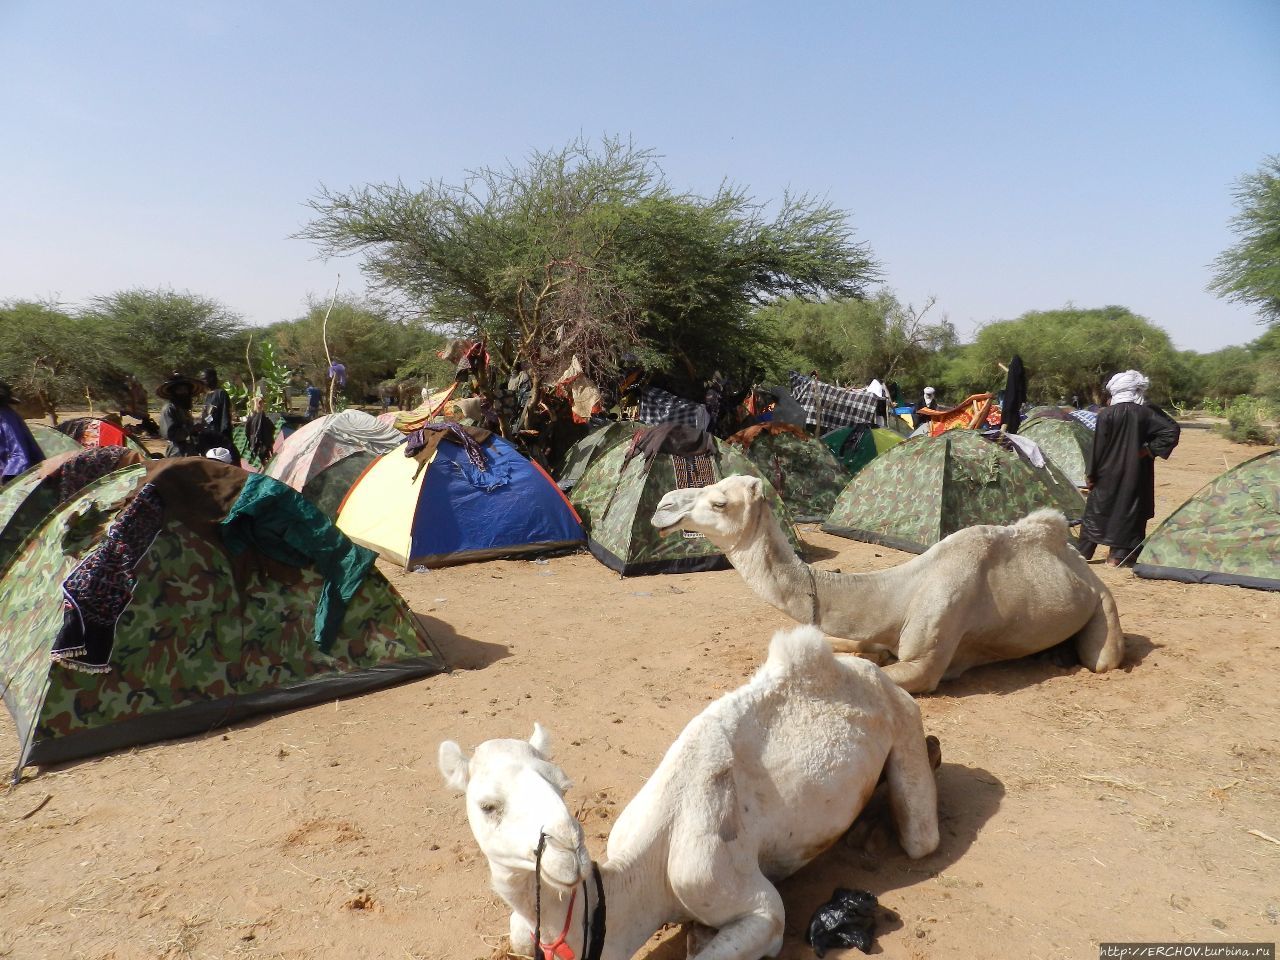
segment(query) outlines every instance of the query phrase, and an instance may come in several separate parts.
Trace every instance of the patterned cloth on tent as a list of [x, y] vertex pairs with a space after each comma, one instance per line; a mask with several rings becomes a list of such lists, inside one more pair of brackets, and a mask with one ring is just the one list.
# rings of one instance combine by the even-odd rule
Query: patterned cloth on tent
[[791, 394], [805, 412], [806, 424], [816, 424], [818, 420], [818, 406], [821, 406], [822, 425], [820, 432], [825, 432], [855, 423], [875, 424], [880, 399], [868, 391], [842, 388], [807, 377], [792, 370], [790, 374]]
[[1097, 413], [1086, 410], [1071, 410], [1070, 415], [1090, 429], [1096, 431], [1097, 419]]
[[[701, 455], [690, 457], [672, 455], [671, 460], [677, 489], [701, 488], [716, 482], [713, 456]], [[692, 531], [682, 531], [683, 539], [702, 539], [704, 534]]]
[[480, 445], [489, 439], [491, 432], [482, 428], [466, 427], [452, 421], [425, 424], [410, 434], [405, 446], [405, 456], [418, 459], [420, 465], [419, 470], [429, 462], [440, 442], [444, 439], [449, 439], [463, 447], [471, 464], [481, 471], [486, 469], [487, 463]]
[[111, 524], [101, 544], [78, 564], [63, 583], [63, 625], [54, 642], [50, 655], [52, 660], [70, 668], [91, 673], [104, 673], [110, 670], [110, 658], [114, 643], [116, 623], [132, 599], [135, 582], [132, 573], [154, 541], [164, 522], [164, 506], [154, 485], [146, 484]]
[[58, 469], [60, 502], [65, 502], [90, 483], [124, 466], [142, 462], [142, 456], [135, 451], [122, 446], [105, 446], [88, 449], [67, 459]]
[[710, 416], [705, 406], [686, 400], [658, 387], [648, 386], [642, 392], [638, 419], [643, 422], [653, 424], [672, 422], [694, 427], [700, 430], [706, 430], [710, 423]]

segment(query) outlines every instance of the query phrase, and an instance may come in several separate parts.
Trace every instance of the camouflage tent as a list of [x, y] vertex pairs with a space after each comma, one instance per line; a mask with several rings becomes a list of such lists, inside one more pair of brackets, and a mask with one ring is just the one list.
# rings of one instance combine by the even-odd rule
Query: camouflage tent
[[1051, 463], [1044, 468], [1034, 467], [1003, 445], [971, 430], [950, 430], [936, 437], [920, 437], [902, 443], [868, 465], [846, 487], [823, 527], [825, 532], [917, 553], [922, 552], [953, 532], [977, 524], [1010, 524], [1041, 507], [1059, 508], [1071, 522], [1080, 519], [1084, 510], [1084, 497]]
[[557, 483], [561, 490], [569, 491], [579, 482], [589, 466], [616, 445], [632, 438], [637, 430], [645, 425], [631, 421], [615, 421], [593, 431], [573, 445], [566, 453], [563, 463], [556, 472]]
[[[629, 444], [618, 444], [600, 458], [589, 468], [570, 494], [572, 502], [588, 532], [588, 547], [596, 559], [625, 576], [724, 569], [729, 563], [713, 545], [700, 535], [684, 534], [661, 537], [649, 522], [661, 497], [677, 487], [675, 457], [660, 453], [647, 462], [642, 454], [623, 465]], [[762, 476], [757, 469], [736, 447], [715, 441], [709, 483], [734, 474]], [[788, 513], [767, 478], [763, 477], [771, 505], [794, 544], [795, 538]]]
[[[0, 620], [6, 627], [0, 642], [0, 692], [14, 719], [20, 744], [17, 771], [29, 764], [50, 764], [144, 742], [199, 733], [253, 715], [347, 696], [444, 669], [445, 665], [413, 613], [377, 570], [370, 569], [348, 603], [332, 642], [319, 645], [314, 638], [317, 605], [326, 580], [314, 567], [282, 567], [249, 549], [234, 565], [224, 548], [182, 521], [167, 515], [133, 573], [137, 586], [116, 624], [106, 672], [75, 670], [50, 656], [64, 619], [62, 585], [77, 564], [99, 546], [114, 519], [136, 498], [146, 468], [136, 464], [97, 480], [51, 514], [0, 573]], [[325, 523], [319, 513], [294, 494], [281, 492], [310, 513], [315, 524]]]
[[906, 438], [897, 431], [862, 424], [846, 427], [826, 434], [822, 440], [839, 460], [849, 474], [856, 474], [876, 457], [901, 443]]
[[84, 449], [82, 444], [52, 427], [42, 423], [27, 421], [27, 425], [40, 448], [46, 457], [51, 457], [61, 453], [65, 453]]
[[727, 442], [739, 447], [760, 473], [769, 480], [796, 521], [801, 523], [820, 522], [826, 517], [847, 482], [848, 476], [835, 456], [822, 441], [805, 433], [802, 429], [791, 425], [767, 423], [747, 428], [731, 436]]
[[1134, 570], [1138, 576], [1194, 583], [1227, 584], [1274, 591], [1280, 590], [1280, 451], [1272, 451], [1247, 461], [1220, 475], [1173, 512], [1146, 541]]
[[59, 504], [72, 496], [91, 481], [121, 467], [141, 462], [147, 458], [135, 450], [119, 447], [107, 447], [90, 450], [77, 446], [75, 451], [53, 456], [14, 478], [0, 490], [0, 569], [4, 568], [10, 558], [27, 538]]
[[1084, 487], [1089, 458], [1092, 450], [1094, 433], [1074, 418], [1059, 419], [1046, 417], [1040, 417], [1028, 421], [1021, 427], [1019, 434], [1036, 443], [1046, 457], [1057, 468], [1077, 487]]

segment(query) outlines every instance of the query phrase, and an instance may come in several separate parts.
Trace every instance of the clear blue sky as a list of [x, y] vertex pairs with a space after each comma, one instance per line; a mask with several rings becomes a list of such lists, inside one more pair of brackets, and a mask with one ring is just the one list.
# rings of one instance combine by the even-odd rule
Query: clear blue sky
[[340, 268], [346, 289], [364, 289], [355, 265], [316, 262], [310, 244], [288, 238], [306, 218], [305, 202], [322, 182], [336, 188], [383, 180], [459, 179], [465, 169], [560, 145], [577, 135], [623, 134], [657, 151], [674, 186], [706, 192], [728, 177], [764, 200], [790, 189], [824, 195], [845, 210], [883, 264], [887, 285], [916, 305], [932, 294], [965, 336], [978, 324], [1035, 309], [1123, 304], [1165, 326], [1181, 348], [1211, 349], [1259, 335], [1255, 315], [1206, 294], [1210, 262], [1230, 241], [1231, 183], [1280, 148], [1280, 4], [1272, 0], [1089, 2], [634, 2], [430, 2], [0, 0], [0, 298], [55, 297], [68, 304], [130, 286], [171, 286], [220, 298], [255, 324], [298, 315], [308, 292], [324, 295]]

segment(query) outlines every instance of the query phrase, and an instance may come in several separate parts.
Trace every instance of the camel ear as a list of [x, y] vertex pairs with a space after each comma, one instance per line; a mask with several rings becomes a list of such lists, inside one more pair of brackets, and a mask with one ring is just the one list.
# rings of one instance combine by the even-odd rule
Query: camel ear
[[748, 499], [752, 501], [757, 501], [764, 498], [762, 478], [757, 477], [748, 477], [747, 487]]
[[529, 742], [533, 749], [541, 755], [545, 760], [550, 760], [551, 742], [551, 736], [547, 730], [540, 724], [535, 722], [534, 730]]
[[453, 741], [445, 741], [440, 744], [438, 755], [438, 766], [448, 786], [457, 792], [465, 792], [469, 778], [469, 761], [459, 745]]

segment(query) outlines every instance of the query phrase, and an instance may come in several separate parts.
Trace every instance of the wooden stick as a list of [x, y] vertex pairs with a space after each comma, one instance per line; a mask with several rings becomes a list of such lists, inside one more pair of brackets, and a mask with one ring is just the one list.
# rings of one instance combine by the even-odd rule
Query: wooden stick
[[[328, 365], [327, 376], [333, 364], [327, 341], [327, 323], [338, 294], [340, 283], [340, 274], [339, 272], [329, 307], [326, 311], [322, 324], [322, 340]], [[329, 412], [333, 413], [333, 400], [336, 378], [330, 375], [328, 404]]]

